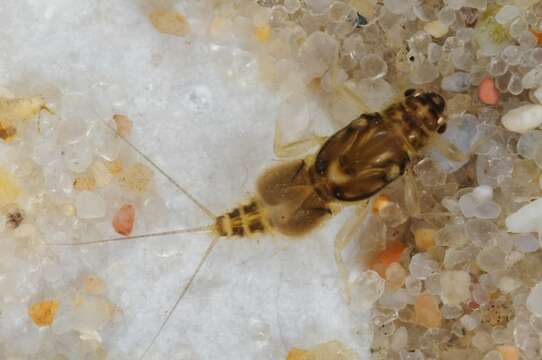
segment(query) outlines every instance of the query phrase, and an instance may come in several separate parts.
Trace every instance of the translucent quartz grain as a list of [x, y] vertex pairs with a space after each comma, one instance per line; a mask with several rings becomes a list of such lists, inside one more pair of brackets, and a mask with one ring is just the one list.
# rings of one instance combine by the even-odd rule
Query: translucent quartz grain
[[464, 7], [474, 8], [480, 11], [485, 11], [487, 7], [487, 0], [465, 0]]
[[542, 282], [540, 282], [537, 284], [532, 288], [530, 293], [527, 299], [527, 307], [530, 312], [535, 315], [542, 318]]
[[542, 65], [540, 65], [535, 67], [526, 73], [523, 77], [522, 81], [522, 85], [524, 89], [530, 89], [537, 88], [542, 82]]
[[527, 30], [526, 30], [519, 34], [519, 35], [517, 39], [521, 47], [526, 49], [535, 47], [538, 44], [537, 39], [531, 31]]
[[411, 8], [412, 4], [411, 1], [407, 0], [384, 0], [384, 6], [391, 12], [398, 15], [404, 14], [408, 12]]
[[538, 238], [534, 234], [530, 233], [525, 233], [523, 234], [518, 234], [513, 237], [514, 244], [516, 249], [523, 253], [531, 253], [536, 251], [540, 248], [540, 244]]
[[510, 94], [514, 95], [518, 95], [522, 93], [523, 91], [522, 81], [522, 77], [518, 74], [512, 74], [509, 81], [507, 88], [507, 90]]
[[463, 310], [461, 306], [457, 306], [443, 305], [441, 310], [443, 318], [450, 320], [459, 318], [463, 313]]
[[473, 346], [475, 347], [482, 352], [485, 352], [493, 348], [494, 344], [494, 342], [490, 334], [485, 331], [481, 330], [477, 331], [476, 331], [471, 341]]
[[502, 24], [506, 24], [510, 22], [519, 16], [521, 13], [520, 9], [518, 7], [511, 5], [504, 5], [498, 12], [495, 16], [495, 20], [499, 23]]
[[94, 155], [92, 149], [90, 145], [87, 140], [82, 139], [81, 141], [74, 142], [66, 144], [62, 148], [61, 155], [67, 168], [73, 172], [80, 173], [84, 171], [92, 164]]
[[387, 63], [379, 56], [375, 54], [369, 54], [360, 59], [360, 69], [363, 76], [374, 80], [385, 76], [387, 72], [388, 68]]
[[393, 351], [398, 352], [399, 352], [406, 348], [406, 347], [408, 343], [408, 330], [403, 325], [396, 330], [391, 339], [390, 346]]
[[303, 44], [300, 50], [300, 59], [303, 65], [304, 70], [308, 79], [311, 79], [322, 76], [332, 63], [334, 59], [335, 54], [338, 44], [334, 38], [323, 32], [318, 31], [311, 34]]
[[343, 2], [335, 1], [330, 5], [329, 10], [328, 17], [332, 22], [339, 23], [343, 22], [351, 18], [355, 15], [355, 10], [349, 5]]
[[505, 254], [500, 248], [496, 247], [486, 247], [480, 251], [480, 252], [477, 256], [477, 263], [480, 268], [481, 269], [487, 272], [491, 272], [496, 271], [501, 269], [505, 259]]
[[464, 6], [466, 6], [466, 0], [449, 0], [448, 3], [448, 7], [455, 10], [458, 10]]
[[429, 259], [428, 255], [424, 253], [418, 253], [412, 257], [409, 267], [410, 275], [415, 279], [422, 279], [422, 280], [427, 278], [436, 272], [438, 268], [438, 264], [434, 261]]
[[352, 282], [352, 288], [353, 308], [361, 311], [365, 311], [371, 307], [382, 295], [384, 293], [385, 281], [375, 271], [369, 270], [364, 272]]
[[460, 322], [464, 329], [468, 331], [471, 331], [475, 329], [479, 324], [479, 320], [473, 316], [469, 315], [465, 315], [460, 318]]
[[416, 349], [417, 350], [409, 351], [405, 351], [405, 350], [400, 352], [400, 360], [425, 360], [425, 357], [421, 351]]
[[418, 0], [414, 0], [413, 3], [412, 9], [417, 18], [425, 22], [435, 20], [437, 16], [437, 12], [439, 11], [439, 3], [435, 1]]
[[438, 18], [443, 24], [447, 25], [451, 25], [456, 19], [456, 14], [455, 10], [449, 7], [443, 7], [438, 14]]
[[441, 83], [441, 88], [446, 91], [455, 92], [462, 92], [467, 90], [471, 85], [471, 74], [464, 72], [457, 72], [442, 78]]
[[296, 11], [300, 9], [301, 5], [299, 0], [285, 0], [284, 2], [284, 6], [288, 13], [292, 14], [296, 12]]
[[517, 146], [519, 154], [527, 159], [534, 159], [537, 149], [538, 145], [542, 142], [542, 131], [536, 130], [529, 130], [521, 135], [518, 142]]
[[501, 58], [503, 57], [492, 57], [487, 69], [489, 73], [493, 76], [499, 76], [505, 74], [508, 69], [508, 65], [506, 61]]
[[523, 50], [518, 46], [510, 45], [503, 50], [500, 56], [508, 65], [518, 65], [520, 61]]
[[456, 306], [470, 298], [470, 292], [469, 288], [471, 282], [469, 273], [465, 271], [444, 271], [440, 276], [441, 297], [444, 304], [452, 306]]
[[542, 123], [542, 105], [534, 104], [528, 104], [513, 109], [509, 111], [503, 116], [501, 120], [504, 127], [511, 131], [520, 133], [524, 133], [537, 127]]
[[528, 25], [525, 21], [525, 20], [521, 18], [516, 18], [510, 25], [509, 29], [510, 35], [516, 39], [518, 39], [521, 34], [525, 31], [528, 31]]
[[99, 195], [93, 192], [85, 191], [75, 194], [75, 206], [78, 218], [83, 219], [95, 219], [104, 217], [106, 213], [106, 204], [104, 199]]
[[434, 64], [438, 62], [439, 61], [442, 54], [442, 49], [438, 44], [434, 43], [430, 43], [428, 46], [427, 53], [427, 59], [430, 63]]
[[424, 27], [424, 31], [425, 31], [430, 35], [435, 38], [439, 38], [443, 37], [447, 32], [448, 34], [448, 26], [447, 26], [439, 20], [434, 20], [434, 21], [427, 23]]

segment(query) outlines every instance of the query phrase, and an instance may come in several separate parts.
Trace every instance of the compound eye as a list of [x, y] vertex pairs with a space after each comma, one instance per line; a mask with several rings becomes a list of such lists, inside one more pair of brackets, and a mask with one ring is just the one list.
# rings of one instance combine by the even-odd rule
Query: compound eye
[[416, 89], [409, 88], [411, 89], [407, 89], [404, 93], [404, 96], [407, 97], [414, 95], [416, 91]]
[[439, 94], [433, 93], [430, 96], [431, 101], [436, 107], [438, 112], [442, 113], [444, 111], [445, 107], [445, 100]]
[[441, 134], [445, 132], [447, 128], [447, 124], [444, 124], [440, 125], [437, 129], [437, 133]]

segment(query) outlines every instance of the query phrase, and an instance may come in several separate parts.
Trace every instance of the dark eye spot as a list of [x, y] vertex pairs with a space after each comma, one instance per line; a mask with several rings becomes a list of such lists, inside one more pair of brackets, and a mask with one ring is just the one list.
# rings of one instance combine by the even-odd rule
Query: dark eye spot
[[408, 89], [404, 92], [404, 96], [407, 97], [408, 97], [414, 94], [416, 90], [411, 88], [409, 89]]
[[438, 127], [437, 132], [437, 133], [441, 134], [445, 132], [447, 128], [447, 125], [446, 124], [442, 124], [442, 125]]
[[414, 62], [415, 61], [415, 57], [414, 56], [410, 56], [409, 59], [410, 62]]

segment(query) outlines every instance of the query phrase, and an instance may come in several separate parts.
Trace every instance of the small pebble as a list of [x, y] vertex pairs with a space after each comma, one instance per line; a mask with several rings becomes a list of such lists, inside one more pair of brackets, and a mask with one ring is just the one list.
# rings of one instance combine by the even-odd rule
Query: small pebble
[[100, 295], [104, 293], [105, 289], [105, 283], [99, 277], [91, 275], [89, 275], [84, 277], [83, 282], [85, 292], [86, 292], [91, 295]]
[[538, 45], [538, 46], [542, 46], [542, 32], [540, 32], [532, 31], [533, 35], [535, 35]]
[[5, 141], [7, 142], [11, 142], [14, 138], [17, 132], [16, 128], [10, 123], [6, 121], [0, 119], [0, 138]]
[[479, 85], [478, 90], [478, 96], [481, 102], [487, 105], [493, 106], [498, 104], [500, 100], [500, 94], [498, 90], [495, 86], [495, 83], [493, 79], [488, 77], [482, 80]]
[[451, 306], [459, 306], [471, 297], [469, 286], [470, 288], [471, 281], [469, 273], [465, 271], [444, 271], [440, 277], [440, 281], [442, 292], [441, 297], [444, 304]]
[[187, 34], [190, 28], [187, 20], [184, 15], [172, 10], [168, 11], [157, 10], [152, 12], [149, 16], [151, 22], [155, 29], [162, 33], [181, 37]]
[[255, 36], [256, 40], [262, 43], [264, 43], [268, 41], [270, 37], [271, 33], [271, 29], [269, 25], [265, 25], [261, 26], [257, 26], [255, 30]]
[[384, 292], [385, 288], [385, 282], [377, 272], [370, 270], [366, 270], [351, 282], [352, 294], [352, 300], [351, 307], [357, 311], [366, 311], [371, 308], [375, 302], [379, 300]]
[[482, 360], [503, 360], [501, 354], [497, 351], [494, 350], [489, 352], [484, 356]]
[[507, 217], [505, 221], [506, 226], [509, 232], [515, 233], [534, 232], [542, 232], [542, 197], [532, 202], [528, 203]]
[[63, 205], [62, 206], [62, 212], [65, 216], [70, 217], [75, 215], [75, 208], [72, 203], [67, 203]]
[[113, 178], [113, 175], [104, 163], [100, 161], [95, 161], [97, 162], [94, 162], [90, 169], [92, 173], [96, 183], [97, 188], [98, 187], [103, 187], [109, 184]]
[[290, 350], [287, 355], [286, 360], [305, 360], [307, 359], [308, 351], [303, 350], [295, 348], [294, 348]]
[[2, 119], [14, 123], [31, 119], [35, 117], [43, 110], [48, 110], [45, 100], [42, 96], [32, 96], [34, 97], [16, 98], [10, 98], [0, 97], [0, 112], [2, 115]]
[[390, 344], [393, 351], [399, 352], [403, 349], [407, 347], [408, 343], [408, 331], [406, 327], [402, 326], [396, 330], [391, 339], [391, 343]]
[[353, 360], [358, 358], [355, 353], [339, 341], [331, 341], [319, 344], [309, 349], [305, 350], [294, 348], [288, 354], [286, 360], [327, 360], [325, 359], [334, 360]]
[[437, 232], [436, 230], [429, 228], [417, 228], [414, 233], [415, 243], [417, 248], [422, 251], [426, 251], [435, 245], [435, 240]]
[[22, 191], [17, 182], [15, 178], [8, 172], [0, 167], [0, 207], [6, 206], [6, 205], [14, 203], [18, 199], [22, 192]]
[[441, 83], [441, 88], [446, 91], [453, 92], [463, 92], [469, 89], [472, 82], [472, 78], [471, 74], [464, 72], [457, 72], [450, 75], [443, 77]]
[[542, 123], [542, 105], [534, 104], [528, 104], [511, 110], [505, 114], [502, 118], [502, 123], [505, 128], [511, 131], [519, 133], [524, 133], [541, 125]]
[[128, 137], [131, 133], [133, 125], [131, 120], [126, 116], [118, 114], [113, 115], [113, 119], [116, 125], [116, 130], [119, 135], [123, 137]]
[[55, 300], [45, 300], [40, 302], [32, 304], [29, 309], [28, 313], [33, 322], [39, 327], [52, 325], [56, 314], [59, 307], [59, 301]]
[[501, 345], [496, 348], [496, 351], [498, 351], [504, 360], [518, 360], [519, 358], [519, 351], [517, 347], [510, 345]]
[[406, 249], [406, 245], [402, 242], [396, 241], [391, 243], [387, 245], [386, 249], [377, 254], [373, 263], [371, 267], [374, 271], [378, 272], [380, 276], [385, 277], [385, 272], [388, 266], [393, 263], [399, 262], [402, 252]]
[[391, 289], [398, 289], [402, 287], [405, 283], [405, 281], [407, 274], [406, 270], [398, 263], [393, 263], [385, 270], [386, 281], [386, 285]]
[[435, 38], [440, 38], [446, 34], [448, 32], [449, 28], [445, 24], [438, 20], [435, 20], [426, 24], [425, 23], [424, 29], [428, 34]]
[[152, 184], [153, 172], [146, 166], [140, 163], [136, 163], [129, 168], [122, 172], [119, 179], [119, 183], [124, 187], [137, 193], [143, 193], [147, 191]]
[[372, 212], [375, 214], [379, 214], [382, 210], [385, 207], [391, 204], [392, 202], [389, 196], [385, 194], [381, 194], [377, 195], [372, 204]]
[[116, 213], [113, 218], [112, 223], [113, 227], [117, 233], [127, 236], [132, 232], [134, 223], [135, 215], [135, 210], [134, 206], [130, 204], [126, 204], [121, 207]]
[[521, 15], [521, 11], [518, 7], [510, 5], [504, 5], [495, 16], [495, 20], [499, 23], [502, 24], [506, 24], [510, 22], [516, 18]]
[[6, 217], [6, 225], [7, 229], [12, 230], [16, 229], [23, 222], [24, 218], [24, 211], [18, 207], [14, 205], [12, 205], [7, 212]]
[[431, 328], [438, 328], [441, 326], [442, 318], [441, 312], [439, 308], [439, 303], [436, 297], [430, 294], [425, 293], [418, 296], [415, 301], [415, 319], [417, 324], [424, 327]]
[[539, 87], [535, 90], [534, 90], [532, 94], [534, 98], [534, 100], [540, 104], [542, 104], [542, 86], [540, 87]]
[[486, 308], [481, 311], [481, 322], [489, 325], [493, 327], [500, 326], [505, 326], [508, 322], [513, 316], [513, 311], [510, 305], [505, 303], [497, 302], [493, 302], [495, 303], [490, 303], [489, 307]]
[[107, 161], [106, 160], [105, 165], [109, 172], [113, 175], [117, 175], [121, 173], [123, 169], [123, 165], [121, 161], [119, 160], [116, 160], [112, 161]]
[[79, 176], [75, 178], [73, 183], [73, 187], [75, 191], [91, 191], [95, 189], [96, 187], [96, 181], [94, 177], [92, 176]]
[[532, 288], [530, 293], [526, 301], [527, 309], [537, 317], [542, 317], [542, 282], [540, 282]]

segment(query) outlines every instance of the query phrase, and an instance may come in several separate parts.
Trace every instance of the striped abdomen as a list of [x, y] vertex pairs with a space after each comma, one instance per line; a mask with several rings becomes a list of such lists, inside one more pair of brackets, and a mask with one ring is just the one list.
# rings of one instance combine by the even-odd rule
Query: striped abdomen
[[263, 210], [255, 199], [252, 199], [247, 205], [243, 205], [236, 208], [224, 215], [217, 217], [214, 226], [214, 232], [220, 236], [231, 237], [231, 236], [248, 237], [257, 234], [261, 234], [269, 232], [270, 226], [266, 218]]

